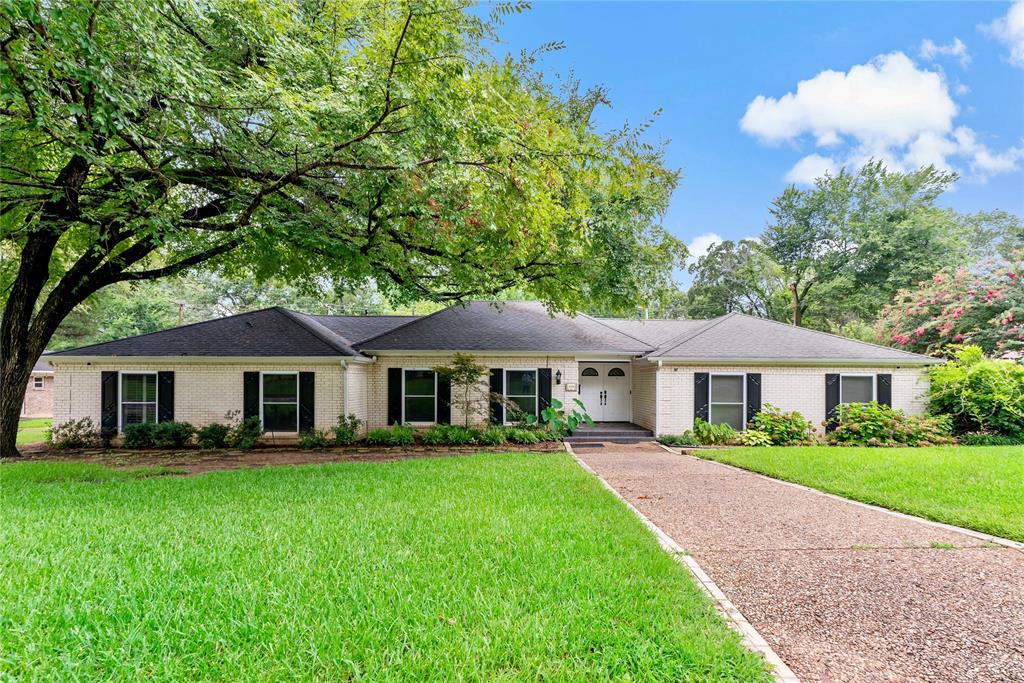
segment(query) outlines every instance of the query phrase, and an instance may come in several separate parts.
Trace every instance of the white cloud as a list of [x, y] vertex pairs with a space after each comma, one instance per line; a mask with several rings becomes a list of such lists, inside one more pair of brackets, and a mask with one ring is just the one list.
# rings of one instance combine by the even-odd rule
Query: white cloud
[[940, 56], [945, 56], [952, 57], [958, 60], [961, 65], [965, 67], [971, 62], [971, 57], [966, 45], [957, 37], [950, 43], [945, 45], [936, 43], [930, 39], [924, 39], [921, 44], [919, 50], [919, 56], [926, 61], [933, 61]]
[[990, 24], [979, 26], [980, 30], [994, 37], [1008, 47], [1009, 51], [1008, 61], [1012, 64], [1024, 67], [1024, 0], [1016, 0], [1011, 6], [1006, 15], [997, 19]]
[[877, 57], [869, 63], [852, 67], [848, 72], [824, 71], [812, 78], [799, 83], [795, 93], [791, 92], [778, 99], [759, 95], [750, 103], [740, 123], [742, 130], [767, 142], [791, 141], [807, 134], [812, 135], [820, 146], [835, 146], [844, 135], [872, 145], [905, 145], [924, 131], [950, 131], [958, 109], [939, 73], [919, 69], [904, 53], [897, 52]]
[[719, 235], [713, 232], [699, 234], [688, 244], [689, 256], [687, 260], [687, 265], [694, 263], [702, 256], [706, 254], [714, 245], [724, 242], [723, 238]]
[[[778, 98], [759, 95], [752, 100], [739, 124], [742, 130], [768, 144], [787, 143], [812, 146], [828, 153], [805, 154], [785, 175], [786, 182], [809, 183], [827, 171], [834, 172], [841, 167], [858, 168], [871, 159], [880, 160], [890, 169], [903, 171], [929, 164], [945, 170], [969, 169], [975, 180], [984, 181], [991, 175], [1016, 171], [1024, 160], [1024, 147], [1012, 147], [999, 153], [978, 142], [974, 130], [955, 124], [959, 109], [950, 92], [950, 85], [940, 71], [918, 66], [903, 53], [897, 52], [878, 56], [867, 64], [855, 65], [846, 72], [827, 70], [798, 83], [796, 90]], [[948, 48], [926, 41], [932, 51]]]
[[785, 177], [785, 182], [810, 185], [818, 178], [828, 174], [835, 175], [838, 166], [832, 157], [826, 157], [816, 154], [811, 154], [799, 160], [789, 171]]

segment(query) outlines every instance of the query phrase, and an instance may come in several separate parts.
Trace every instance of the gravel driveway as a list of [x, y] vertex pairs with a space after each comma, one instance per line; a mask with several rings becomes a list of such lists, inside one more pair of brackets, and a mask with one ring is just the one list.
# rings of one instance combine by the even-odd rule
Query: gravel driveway
[[669, 453], [651, 444], [625, 445], [606, 444], [603, 448], [578, 448], [576, 454], [690, 553], [802, 681], [1024, 681], [1024, 551], [988, 544], [975, 538], [844, 502], [703, 460]]

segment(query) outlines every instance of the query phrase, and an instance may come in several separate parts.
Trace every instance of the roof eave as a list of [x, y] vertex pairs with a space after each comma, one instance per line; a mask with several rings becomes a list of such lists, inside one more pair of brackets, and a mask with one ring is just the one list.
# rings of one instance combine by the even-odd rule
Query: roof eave
[[657, 362], [693, 365], [732, 364], [755, 365], [786, 366], [816, 366], [823, 367], [830, 366], [883, 367], [924, 366], [944, 363], [943, 359], [925, 357], [902, 359], [892, 359], [794, 358], [713, 358], [673, 357], [645, 356], [647, 360], [653, 363]]
[[46, 357], [51, 364], [72, 363], [179, 363], [212, 364], [256, 363], [284, 361], [294, 363], [323, 364], [335, 364], [340, 361], [358, 363], [373, 363], [373, 359], [361, 356], [338, 355], [306, 356], [268, 355], [264, 356], [222, 356], [178, 355], [151, 356], [117, 355], [56, 355]]

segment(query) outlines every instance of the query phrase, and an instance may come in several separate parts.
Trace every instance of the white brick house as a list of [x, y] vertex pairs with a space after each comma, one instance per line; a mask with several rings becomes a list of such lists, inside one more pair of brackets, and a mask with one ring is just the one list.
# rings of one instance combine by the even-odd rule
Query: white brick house
[[[112, 433], [135, 421], [183, 420], [197, 426], [225, 420], [226, 414], [260, 417], [272, 439], [289, 440], [305, 429], [329, 429], [341, 414], [355, 414], [368, 429], [398, 422], [419, 425], [462, 421], [445, 381], [430, 369], [448, 362], [455, 352], [469, 353], [491, 370], [480, 390], [500, 393], [527, 412], [537, 412], [553, 398], [566, 403], [577, 397], [596, 421], [634, 423], [656, 434], [678, 433], [692, 427], [695, 417], [741, 427], [766, 403], [799, 412], [819, 426], [840, 402], [878, 400], [916, 415], [925, 409], [928, 357], [734, 313], [710, 320], [623, 320], [549, 314], [538, 302], [474, 302], [426, 316], [313, 316], [274, 308], [46, 355], [54, 369], [54, 424], [88, 416]], [[507, 417], [499, 402], [471, 417], [473, 423], [504, 422]]]

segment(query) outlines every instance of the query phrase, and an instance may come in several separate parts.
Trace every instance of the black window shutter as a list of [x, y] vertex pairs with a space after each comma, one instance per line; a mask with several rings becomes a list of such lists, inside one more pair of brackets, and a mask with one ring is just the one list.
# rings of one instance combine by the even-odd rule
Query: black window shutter
[[173, 371], [158, 371], [158, 395], [157, 418], [158, 422], [169, 422], [174, 421], [174, 401], [175, 375]]
[[551, 406], [552, 388], [552, 373], [550, 368], [538, 368], [538, 418], [541, 410]]
[[387, 373], [387, 421], [388, 425], [396, 424], [401, 422], [402, 414], [402, 368], [388, 368]]
[[300, 433], [306, 432], [314, 429], [315, 421], [315, 372], [299, 372], [299, 379], [298, 395], [299, 399], [299, 416], [298, 420]]
[[260, 379], [260, 373], [253, 371], [247, 371], [243, 373], [243, 419], [247, 419], [251, 417], [259, 417], [260, 413], [259, 401], [260, 391], [259, 385]]
[[[504, 376], [502, 368], [492, 368], [490, 372], [490, 393], [498, 395], [504, 395], [503, 382]], [[490, 401], [490, 420], [492, 424], [502, 424], [504, 421], [504, 408], [501, 401]]]
[[694, 417], [705, 421], [709, 421], [709, 373], [703, 372], [694, 373]]
[[746, 420], [748, 423], [754, 420], [754, 416], [761, 411], [761, 373], [746, 373]]
[[892, 374], [878, 374], [876, 377], [876, 398], [878, 403], [892, 407]]
[[437, 378], [437, 409], [436, 422], [440, 424], [451, 424], [451, 383], [450, 378], [439, 374]]
[[118, 425], [118, 371], [102, 371], [101, 376], [101, 431], [112, 436], [116, 434]]
[[834, 430], [836, 426], [836, 418], [837, 408], [840, 403], [840, 375], [829, 373], [825, 375], [826, 407], [826, 431], [830, 432]]

